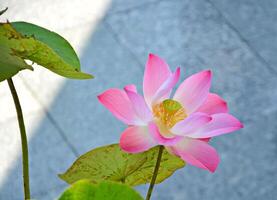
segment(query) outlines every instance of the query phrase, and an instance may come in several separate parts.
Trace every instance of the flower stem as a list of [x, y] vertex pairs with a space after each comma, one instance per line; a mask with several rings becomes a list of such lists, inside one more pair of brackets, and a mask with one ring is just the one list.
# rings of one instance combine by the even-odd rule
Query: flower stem
[[162, 156], [162, 155], [164, 148], [161, 144], [159, 147], [159, 150], [158, 155], [155, 167], [151, 181], [150, 186], [149, 186], [146, 198], [146, 200], [150, 200], [151, 196], [155, 183], [158, 173], [159, 169]]
[[17, 113], [18, 122], [21, 135], [22, 153], [23, 172], [24, 190], [24, 194], [25, 198], [23, 199], [27, 200], [31, 199], [30, 196], [29, 177], [29, 167], [28, 150], [28, 146], [26, 132], [25, 128], [23, 115], [20, 103], [15, 87], [11, 78], [7, 79], [8, 84], [13, 98]]

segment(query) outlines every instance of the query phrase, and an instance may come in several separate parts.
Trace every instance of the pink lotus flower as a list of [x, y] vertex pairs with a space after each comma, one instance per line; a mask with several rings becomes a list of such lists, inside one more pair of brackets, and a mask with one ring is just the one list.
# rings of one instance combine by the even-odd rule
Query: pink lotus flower
[[228, 113], [227, 104], [222, 98], [215, 94], [209, 92], [211, 81], [211, 70], [203, 71], [193, 75], [188, 78], [181, 84], [172, 98], [170, 98], [171, 91], [178, 81], [180, 76], [180, 67], [173, 74], [167, 63], [156, 55], [150, 54], [145, 69], [143, 84], [143, 89], [144, 97], [137, 93], [135, 85], [128, 85], [122, 90], [113, 88], [106, 91], [98, 96], [99, 101], [119, 119], [129, 126], [122, 133], [120, 140], [120, 145], [123, 150], [130, 153], [137, 153], [145, 151], [157, 145], [164, 145], [168, 151], [180, 157], [189, 164], [214, 172], [219, 164], [219, 157], [215, 149], [207, 143], [210, 138], [237, 130], [243, 127], [242, 123], [237, 119]]

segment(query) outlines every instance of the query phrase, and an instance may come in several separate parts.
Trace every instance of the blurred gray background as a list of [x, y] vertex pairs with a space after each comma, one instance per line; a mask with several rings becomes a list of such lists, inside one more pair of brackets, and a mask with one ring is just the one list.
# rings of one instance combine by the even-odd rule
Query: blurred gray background
[[[24, 71], [14, 78], [22, 103], [27, 125], [30, 149], [30, 169], [32, 198], [44, 200], [55, 199], [67, 185], [57, 177], [58, 173], [64, 172], [78, 156], [95, 147], [117, 142], [125, 126], [111, 115], [97, 100], [96, 95], [111, 87], [121, 87], [131, 83], [136, 84], [141, 92], [144, 64], [150, 52], [157, 54], [167, 60], [173, 70], [178, 66], [182, 66], [182, 79], [202, 69], [212, 69], [213, 75], [212, 91], [220, 94], [228, 101], [231, 113], [240, 119], [245, 125], [244, 129], [231, 134], [214, 139], [212, 143], [220, 153], [221, 163], [214, 174], [194, 167], [188, 166], [178, 171], [170, 178], [155, 187], [152, 200], [197, 200], [201, 199], [212, 200], [232, 200], [241, 199], [245, 200], [276, 199], [277, 193], [277, 92], [276, 88], [277, 80], [277, 25], [277, 0], [255, 0], [159, 0], [108, 0], [98, 1], [86, 0], [82, 1], [50, 0], [0, 0], [0, 10], [8, 5], [9, 9], [1, 18], [1, 22], [7, 19], [11, 21], [22, 20], [38, 24], [59, 33], [71, 42], [80, 57], [83, 71], [91, 73], [97, 78], [86, 81], [80, 81], [64, 79], [40, 67], [36, 67], [34, 72]], [[0, 82], [0, 200], [18, 200], [23, 198], [20, 143], [15, 110], [6, 82]], [[139, 186], [138, 189], [144, 196], [148, 186]]]

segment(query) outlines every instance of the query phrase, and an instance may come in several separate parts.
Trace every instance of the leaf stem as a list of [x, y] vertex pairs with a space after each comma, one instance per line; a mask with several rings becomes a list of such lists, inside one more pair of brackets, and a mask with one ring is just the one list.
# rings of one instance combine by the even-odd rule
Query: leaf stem
[[162, 156], [162, 155], [164, 148], [161, 144], [159, 147], [159, 150], [158, 155], [155, 167], [151, 181], [150, 186], [149, 186], [146, 198], [146, 200], [150, 200], [151, 196], [155, 183], [158, 173], [159, 169]]
[[21, 136], [22, 152], [23, 173], [24, 189], [24, 194], [25, 198], [23, 199], [27, 200], [31, 199], [30, 196], [29, 177], [29, 165], [28, 152], [28, 148], [27, 137], [25, 128], [23, 115], [20, 103], [15, 87], [11, 78], [10, 77], [7, 81], [12, 95], [17, 113], [18, 122]]

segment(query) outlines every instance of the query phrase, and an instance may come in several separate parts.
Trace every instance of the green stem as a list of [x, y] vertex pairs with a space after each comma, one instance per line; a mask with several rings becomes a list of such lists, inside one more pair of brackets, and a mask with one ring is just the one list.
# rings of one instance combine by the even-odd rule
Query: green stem
[[157, 159], [155, 168], [153, 174], [150, 185], [148, 189], [147, 196], [146, 195], [146, 200], [150, 200], [151, 196], [155, 183], [158, 173], [160, 165], [161, 160], [164, 147], [161, 145], [160, 145]]
[[25, 200], [27, 200], [31, 199], [30, 196], [29, 177], [29, 165], [28, 152], [28, 148], [27, 137], [25, 128], [23, 115], [20, 103], [15, 87], [11, 78], [10, 78], [8, 79], [7, 79], [10, 90], [13, 98], [17, 113], [18, 122], [21, 135], [22, 153], [23, 173], [24, 188], [24, 192]]

